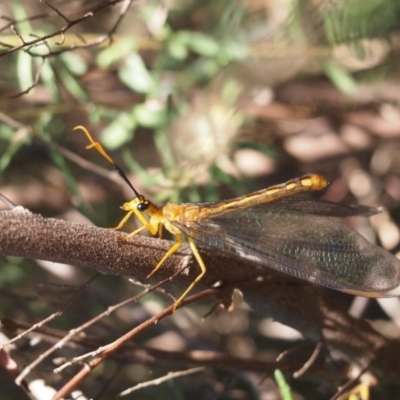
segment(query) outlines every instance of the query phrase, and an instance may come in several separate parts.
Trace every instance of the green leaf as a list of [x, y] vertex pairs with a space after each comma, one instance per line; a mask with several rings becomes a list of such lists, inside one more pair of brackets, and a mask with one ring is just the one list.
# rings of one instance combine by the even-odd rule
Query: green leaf
[[89, 97], [85, 90], [85, 86], [81, 85], [81, 84], [67, 66], [60, 64], [57, 69], [57, 73], [60, 79], [65, 87], [74, 97], [80, 101], [88, 101]]
[[171, 35], [167, 42], [167, 49], [171, 56], [179, 60], [185, 59], [188, 55], [189, 50], [202, 56], [208, 57], [212, 57], [218, 54], [221, 49], [219, 43], [215, 39], [208, 35], [200, 32], [186, 31], [180, 31]]
[[137, 52], [133, 54], [129, 54], [126, 58], [124, 66], [120, 69], [119, 74], [121, 81], [125, 83], [128, 87], [137, 92], [141, 93], [146, 94], [152, 91], [154, 87], [154, 81], [152, 77], [148, 71], [142, 59]]
[[134, 115], [138, 124], [144, 127], [152, 128], [156, 128], [164, 125], [167, 123], [168, 117], [166, 110], [155, 110], [150, 108], [148, 104], [140, 104], [134, 107]]
[[99, 67], [105, 68], [124, 58], [137, 48], [137, 44], [136, 40], [131, 37], [119, 40], [112, 45], [101, 51], [97, 57], [97, 63]]
[[81, 56], [77, 53], [71, 52], [66, 52], [68, 53], [63, 53], [59, 56], [62, 61], [66, 66], [71, 73], [77, 76], [81, 76], [85, 74], [87, 71], [87, 65]]
[[129, 113], [120, 113], [117, 119], [113, 120], [103, 131], [101, 134], [101, 141], [107, 149], [113, 150], [118, 148], [122, 146], [133, 138], [133, 130], [135, 129], [136, 123], [134, 117]]
[[357, 84], [353, 77], [348, 73], [333, 62], [329, 60], [322, 65], [326, 74], [331, 80], [338, 89], [345, 94], [350, 96], [354, 94], [357, 88]]
[[225, 43], [221, 46], [217, 56], [220, 64], [224, 65], [232, 61], [243, 60], [248, 56], [248, 46], [236, 42], [230, 41]]
[[210, 36], [203, 33], [197, 32], [187, 32], [187, 46], [194, 52], [198, 54], [203, 56], [210, 57], [214, 56], [220, 51], [220, 47], [217, 41]]
[[0, 174], [4, 172], [5, 171], [12, 160], [14, 156], [23, 145], [30, 139], [28, 135], [24, 134], [26, 135], [19, 135], [19, 136], [18, 140], [11, 140], [7, 148], [1, 156], [0, 159]]
[[167, 49], [170, 55], [174, 58], [178, 60], [182, 60], [186, 58], [188, 55], [189, 51], [188, 51], [186, 35], [181, 32], [178, 32], [178, 33], [171, 35], [170, 39], [167, 42]]
[[24, 51], [20, 51], [17, 56], [17, 74], [19, 85], [21, 90], [25, 90], [29, 88], [33, 85], [34, 81], [32, 70], [32, 57]]
[[40, 71], [40, 76], [41, 80], [49, 91], [53, 100], [56, 100], [58, 96], [58, 86], [57, 86], [52, 66], [49, 60], [45, 58], [43, 65], [41, 66], [38, 65], [39, 60], [35, 60], [36, 65], [37, 64], [37, 68], [41, 68]]
[[12, 139], [15, 133], [15, 129], [10, 127], [9, 125], [4, 124], [0, 124], [0, 139], [3, 139], [8, 141]]
[[323, 23], [327, 39], [330, 44], [349, 43], [360, 39], [375, 38], [384, 38], [399, 28], [399, 18], [400, 6], [397, 0], [354, 0], [350, 1], [344, 1], [334, 2], [327, 9], [323, 16]]
[[284, 376], [282, 372], [278, 369], [277, 368], [274, 372], [274, 377], [279, 389], [281, 396], [283, 400], [292, 400], [293, 398], [290, 387], [286, 381]]

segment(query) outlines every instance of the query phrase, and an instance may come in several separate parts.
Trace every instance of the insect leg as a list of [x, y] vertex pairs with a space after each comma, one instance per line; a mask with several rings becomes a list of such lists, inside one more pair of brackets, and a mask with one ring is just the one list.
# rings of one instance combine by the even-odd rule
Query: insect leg
[[176, 251], [177, 251], [182, 244], [182, 236], [181, 234], [177, 234], [176, 237], [176, 243], [174, 243], [174, 245], [170, 247], [166, 253], [159, 262], [156, 266], [147, 277], [148, 278], [152, 276], [162, 265], [168, 257], [174, 253]]
[[203, 277], [206, 272], [206, 267], [196, 246], [193, 240], [189, 237], [188, 236], [188, 241], [192, 251], [201, 269], [201, 273], [197, 276], [185, 291], [178, 299], [175, 303], [174, 306], [173, 311], [174, 313], [177, 307], [194, 287]]
[[[154, 226], [151, 224], [149, 222], [143, 215], [142, 213], [136, 210], [132, 210], [143, 225], [144, 226], [148, 229], [151, 234], [154, 235], [157, 233], [158, 227], [156, 224]], [[131, 237], [135, 235], [138, 231], [134, 231], [136, 232], [130, 234], [129, 237]]]
[[[147, 220], [140, 215], [141, 218], [139, 218], [143, 225], [136, 230], [128, 235], [117, 239], [123, 240], [127, 240], [140, 232], [145, 229], [148, 229], [153, 235], [155, 230], [153, 226], [149, 224]], [[108, 229], [114, 230], [118, 230], [122, 228], [133, 213], [138, 214], [133, 210], [127, 213], [127, 214], [116, 227], [112, 228]]]
[[129, 240], [129, 239], [137, 234], [143, 230], [147, 228], [148, 227], [144, 225], [142, 226], [136, 230], [132, 232], [126, 236], [119, 237], [116, 239], [121, 240]]
[[[121, 221], [118, 225], [119, 226], [112, 228], [108, 228], [114, 230], [118, 230], [122, 228], [133, 213], [134, 213], [139, 220], [142, 224], [143, 226], [131, 233], [126, 237], [123, 238], [124, 240], [132, 237], [143, 230], [144, 229], [148, 229], [151, 234], [153, 235], [157, 233], [158, 227], [157, 225], [153, 225], [149, 223], [145, 217], [135, 208], [134, 209], [130, 209], [126, 215]], [[125, 203], [128, 204], [130, 203]]]
[[118, 225], [118, 226], [112, 228], [108, 228], [108, 229], [115, 230], [119, 230], [125, 225], [127, 221], [130, 217], [134, 211], [129, 211], [131, 212], [128, 212]]
[[159, 239], [162, 239], [162, 233], [163, 225], [161, 224], [159, 224], [158, 231], [158, 235]]

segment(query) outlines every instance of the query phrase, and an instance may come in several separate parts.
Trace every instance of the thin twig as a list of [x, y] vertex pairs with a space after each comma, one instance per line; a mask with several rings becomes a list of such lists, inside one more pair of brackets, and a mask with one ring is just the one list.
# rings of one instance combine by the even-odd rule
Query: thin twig
[[204, 367], [194, 367], [196, 368], [186, 369], [188, 370], [170, 372], [162, 377], [147, 381], [139, 384], [120, 393], [117, 397], [122, 397], [127, 395], [133, 392], [147, 387], [159, 385], [169, 380], [196, 373], [204, 372], [207, 369]]
[[304, 364], [302, 368], [292, 374], [294, 378], [298, 378], [304, 374], [312, 365], [315, 361], [318, 356], [319, 355], [322, 348], [323, 344], [321, 341], [317, 342], [317, 343], [313, 352], [309, 358]]
[[[72, 329], [61, 339], [43, 353], [41, 355], [25, 368], [18, 378], [22, 380], [25, 376], [50, 355], [55, 351], [63, 346], [75, 336], [76, 336], [85, 330], [104, 317], [109, 315], [113, 312], [120, 308], [138, 300], [148, 293], [156, 289], [166, 283], [170, 278], [169, 278], [162, 281], [157, 284], [147, 288], [139, 294], [110, 307], [103, 312], [97, 315], [85, 323], [79, 326], [78, 328]], [[64, 364], [64, 366], [68, 366], [73, 364], [75, 359], [68, 363]], [[13, 342], [22, 337], [22, 334], [11, 341]], [[59, 368], [54, 372], [60, 372], [63, 366]], [[30, 329], [23, 333], [25, 334], [33, 329]], [[20, 376], [24, 374], [24, 376]]]
[[[84, 358], [88, 356], [94, 356], [95, 358], [89, 362], [84, 364], [83, 368], [68, 382], [61, 388], [54, 397], [53, 400], [60, 400], [68, 394], [84, 379], [90, 374], [90, 372], [103, 363], [103, 361], [113, 354], [123, 345], [128, 342], [139, 333], [151, 326], [159, 322], [159, 321], [172, 314], [175, 310], [200, 299], [208, 296], [215, 295], [218, 289], [208, 289], [186, 298], [176, 307], [175, 304], [171, 305], [155, 316], [149, 319], [113, 342], [91, 353], [86, 354]], [[60, 370], [59, 367], [55, 372]], [[83, 360], [83, 357], [78, 358]]]
[[18, 46], [15, 46], [4, 51], [0, 53], [0, 57], [2, 57], [21, 49], [26, 47], [30, 47], [38, 43], [43, 42], [58, 35], [64, 34], [66, 32], [74, 26], [84, 21], [103, 9], [111, 6], [126, 0], [114, 0], [109, 2], [101, 4], [97, 7], [92, 10], [93, 11], [88, 12], [82, 17], [72, 20], [69, 19], [60, 11], [46, 2], [47, 7], [48, 6], [67, 22], [62, 28], [50, 33], [29, 41], [24, 40], [14, 25], [9, 26], [20, 39], [22, 43]]
[[18, 206], [14, 203], [1, 193], [0, 194], [0, 200], [11, 210], [15, 209]]

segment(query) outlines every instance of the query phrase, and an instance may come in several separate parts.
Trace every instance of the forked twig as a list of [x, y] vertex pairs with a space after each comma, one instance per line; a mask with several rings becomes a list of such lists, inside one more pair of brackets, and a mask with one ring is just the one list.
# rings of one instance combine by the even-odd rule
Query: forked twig
[[[74, 361], [82, 360], [91, 356], [95, 357], [94, 359], [84, 364], [82, 369], [68, 382], [61, 388], [53, 398], [53, 400], [60, 400], [70, 393], [71, 391], [97, 367], [106, 359], [116, 352], [119, 348], [145, 329], [157, 323], [161, 320], [170, 315], [175, 311], [175, 305], [171, 305], [155, 316], [149, 319], [127, 333], [113, 342], [81, 357], [74, 359]], [[176, 307], [179, 308], [185, 305], [199, 300], [208, 296], [215, 295], [218, 291], [218, 289], [208, 289], [186, 298]], [[66, 363], [61, 367], [56, 369], [55, 372], [58, 372], [70, 364]]]
[[[109, 315], [120, 308], [133, 302], [137, 301], [148, 293], [155, 290], [163, 285], [175, 276], [170, 277], [152, 286], [147, 288], [139, 294], [110, 307], [106, 310], [88, 321], [77, 328], [73, 329], [66, 335], [43, 353], [31, 363], [27, 366], [24, 369], [16, 379], [16, 383], [19, 385], [26, 376], [37, 366], [56, 350], [62, 347], [71, 339], [85, 330], [104, 317]], [[4, 347], [17, 341], [30, 332], [42, 326], [46, 323], [62, 314], [62, 313], [82, 292], [99, 274], [97, 274], [81, 287], [78, 293], [71, 298], [62, 309], [28, 329], [8, 342], [0, 346], [0, 350]], [[64, 364], [64, 367], [73, 364], [75, 360], [80, 360], [80, 357], [68, 363]], [[58, 369], [54, 372], [59, 372], [63, 369], [61, 366], [58, 371]], [[181, 271], [177, 271], [174, 275], [178, 275]]]

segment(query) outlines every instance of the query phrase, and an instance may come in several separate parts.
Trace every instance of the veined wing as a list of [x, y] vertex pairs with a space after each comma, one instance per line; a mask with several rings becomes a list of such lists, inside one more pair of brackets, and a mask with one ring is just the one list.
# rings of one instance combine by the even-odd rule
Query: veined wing
[[[288, 196], [270, 203], [269, 202], [267, 207], [271, 207], [271, 204], [279, 205], [279, 210], [298, 211], [315, 215], [341, 217], [358, 216], [371, 216], [384, 211], [384, 207], [374, 207], [363, 205], [347, 205], [324, 200], [309, 198], [310, 197]], [[208, 207], [219, 203], [217, 202], [206, 202], [202, 203], [197, 203], [195, 204], [201, 207]]]
[[[189, 221], [184, 224], [172, 222], [196, 242], [234, 254], [251, 261], [314, 283], [334, 289], [354, 294], [373, 297], [395, 296], [400, 294], [400, 260], [382, 248], [372, 244], [359, 234], [337, 219], [325, 215], [336, 215], [341, 209], [346, 216], [345, 206], [329, 202], [319, 215], [315, 215], [312, 210], [317, 202], [308, 199], [293, 201], [284, 199], [269, 204], [232, 212], [212, 219], [197, 221]], [[364, 206], [349, 207], [354, 212], [347, 215], [368, 214]], [[371, 212], [378, 209], [368, 208]]]
[[278, 206], [280, 210], [296, 211], [323, 216], [345, 217], [352, 216], [371, 216], [384, 211], [384, 207], [374, 207], [363, 205], [347, 205], [323, 200], [304, 197], [288, 196], [273, 203]]

